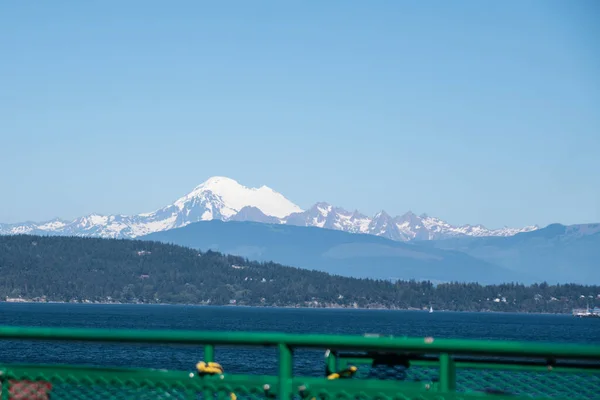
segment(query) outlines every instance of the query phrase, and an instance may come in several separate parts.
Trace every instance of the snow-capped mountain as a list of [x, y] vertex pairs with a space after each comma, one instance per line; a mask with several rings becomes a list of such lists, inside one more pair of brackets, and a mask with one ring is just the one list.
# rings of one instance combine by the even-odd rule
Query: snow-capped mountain
[[231, 179], [223, 177], [212, 177], [172, 204], [155, 211], [132, 216], [118, 215], [105, 216], [93, 214], [70, 221], [55, 220], [38, 224], [33, 223], [0, 225], [0, 234], [49, 234], [122, 238], [132, 238], [155, 232], [181, 227], [190, 223], [215, 219], [228, 220], [249, 207], [258, 209], [260, 213], [277, 221], [292, 213], [302, 211], [299, 207], [288, 200], [282, 195], [265, 186], [258, 188], [248, 188]]
[[397, 241], [430, 240], [461, 236], [510, 236], [520, 232], [536, 230], [537, 226], [491, 230], [479, 225], [453, 226], [440, 219], [424, 215], [418, 216], [410, 212], [393, 218], [383, 210], [371, 218], [356, 211], [352, 212], [321, 202], [307, 210], [303, 210], [279, 193], [266, 186], [258, 188], [248, 188], [229, 178], [223, 177], [212, 177], [173, 203], [155, 211], [131, 216], [121, 215], [103, 215], [93, 214], [68, 221], [57, 219], [40, 223], [29, 222], [17, 224], [0, 224], [0, 234], [35, 234], [85, 236], [120, 238], [132, 238], [180, 227], [196, 222], [216, 219], [226, 221], [250, 221], [266, 223], [316, 227], [381, 236]]
[[283, 219], [282, 223], [299, 226], [309, 226], [330, 229], [340, 230], [352, 233], [365, 233], [369, 224], [371, 219], [357, 211], [349, 212], [340, 208], [334, 207], [327, 203], [321, 202], [316, 204], [308, 210], [291, 214]]
[[283, 219], [283, 223], [302, 226], [313, 226], [355, 233], [371, 234], [398, 241], [425, 240], [434, 240], [460, 236], [511, 236], [521, 232], [526, 232], [536, 230], [538, 226], [530, 226], [522, 228], [505, 228], [494, 230], [488, 229], [481, 225], [475, 225], [453, 226], [442, 220], [425, 214], [418, 216], [411, 212], [408, 212], [402, 216], [392, 217], [384, 211], [379, 212], [372, 219], [356, 211], [352, 212], [321, 202], [316, 204], [308, 210], [290, 215]]

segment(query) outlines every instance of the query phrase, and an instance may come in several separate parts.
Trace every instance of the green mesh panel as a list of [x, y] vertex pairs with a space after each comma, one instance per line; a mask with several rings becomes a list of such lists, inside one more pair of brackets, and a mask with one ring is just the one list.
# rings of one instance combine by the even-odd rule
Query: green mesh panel
[[152, 376], [137, 379], [128, 377], [121, 373], [105, 370], [102, 376], [90, 371], [89, 377], [80, 374], [74, 375], [67, 372], [47, 373], [33, 375], [8, 373], [3, 381], [3, 396], [5, 395], [4, 382], [8, 382], [8, 397], [2, 397], [14, 400], [22, 400], [26, 399], [35, 400], [49, 399], [53, 400], [80, 399], [100, 399], [104, 400], [129, 399], [153, 400], [164, 399], [228, 399], [236, 398], [240, 400], [263, 399], [271, 397], [257, 381], [255, 385], [228, 383], [222, 383], [217, 380], [189, 379], [184, 378], [163, 380]]
[[[457, 392], [442, 394], [435, 391], [437, 377], [435, 369], [419, 368], [411, 369], [406, 371], [405, 382], [394, 381], [387, 382], [387, 386], [362, 386], [360, 378], [341, 380], [333, 383], [317, 378], [307, 378], [309, 390], [300, 391], [302, 379], [295, 378], [294, 396], [298, 399], [406, 399], [437, 399], [480, 398], [482, 392], [494, 399], [502, 398], [495, 394], [504, 391], [504, 395], [519, 395], [525, 398], [600, 399], [600, 375], [559, 374], [530, 372], [503, 371], [457, 370]], [[277, 398], [277, 384], [270, 385], [266, 391], [260, 377], [247, 378], [255, 381], [245, 383], [227, 382], [228, 379], [172, 378], [161, 380], [155, 375], [150, 375], [146, 378], [132, 378], [123, 373], [106, 370], [101, 373], [90, 371], [87, 377], [85, 370], [75, 375], [68, 372], [48, 372], [40, 374], [6, 373], [2, 382], [2, 399], [23, 400], [96, 399], [100, 400], [123, 399], [178, 399], [245, 400]], [[415, 383], [416, 379], [432, 382]]]
[[538, 397], [559, 397], [574, 399], [600, 399], [600, 374], [591, 375], [587, 374], [517, 371], [487, 370], [458, 369], [457, 374], [457, 391], [488, 391], [503, 392], [515, 395]]
[[[600, 350], [599, 346], [538, 345], [519, 343], [487, 342], [422, 339], [389, 339], [316, 336], [299, 336], [265, 333], [217, 333], [176, 332], [169, 334], [158, 331], [49, 330], [29, 328], [0, 328], [0, 337], [44, 340], [51, 338], [69, 341], [75, 340], [170, 344], [205, 345], [204, 357], [211, 361], [219, 358], [212, 344], [277, 348], [279, 353], [278, 375], [245, 375], [230, 373], [227, 365], [223, 365], [224, 374], [199, 375], [192, 364], [189, 371], [122, 368], [108, 368], [60, 365], [0, 365], [0, 400], [117, 399], [246, 400], [262, 399], [309, 400], [379, 399], [384, 400], [468, 400], [487, 399], [502, 400], [531, 399], [600, 400]], [[350, 365], [357, 365], [358, 371], [352, 378], [328, 380], [325, 376], [293, 375], [291, 370], [294, 360], [292, 350], [298, 348], [324, 349], [333, 346], [343, 346], [354, 351], [361, 348], [373, 350], [345, 355], [335, 351], [326, 351], [327, 373], [342, 371]], [[250, 363], [241, 351], [240, 362]], [[315, 366], [315, 370], [322, 368], [323, 364]]]
[[[600, 371], [589, 373], [522, 371], [495, 369], [479, 369], [457, 368], [456, 373], [456, 391], [465, 393], [474, 392], [496, 394], [516, 395], [526, 397], [560, 398], [590, 400], [600, 400]], [[365, 364], [360, 366], [353, 379], [371, 379], [410, 382], [421, 382], [435, 385], [439, 380], [439, 368], [429, 367], [407, 367], [400, 365], [377, 365], [373, 366]]]

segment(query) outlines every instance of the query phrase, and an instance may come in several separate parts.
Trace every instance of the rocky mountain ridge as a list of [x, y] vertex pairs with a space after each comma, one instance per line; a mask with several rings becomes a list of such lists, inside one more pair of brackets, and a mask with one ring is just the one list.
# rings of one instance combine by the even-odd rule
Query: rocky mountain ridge
[[509, 236], [538, 229], [537, 225], [517, 228], [488, 229], [481, 225], [454, 226], [440, 219], [423, 214], [418, 216], [411, 212], [393, 218], [383, 210], [371, 218], [357, 211], [348, 211], [321, 201], [307, 210], [303, 210], [281, 194], [266, 186], [258, 188], [248, 188], [229, 178], [223, 177], [212, 177], [173, 203], [155, 211], [131, 216], [123, 215], [106, 215], [92, 214], [69, 221], [61, 219], [56, 219], [39, 223], [31, 222], [12, 224], [0, 224], [0, 234], [34, 234], [80, 236], [115, 238], [133, 238], [156, 232], [182, 227], [194, 222], [215, 220], [228, 221], [245, 221], [315, 227], [338, 230], [346, 232], [370, 234], [398, 241], [433, 240], [457, 237]]

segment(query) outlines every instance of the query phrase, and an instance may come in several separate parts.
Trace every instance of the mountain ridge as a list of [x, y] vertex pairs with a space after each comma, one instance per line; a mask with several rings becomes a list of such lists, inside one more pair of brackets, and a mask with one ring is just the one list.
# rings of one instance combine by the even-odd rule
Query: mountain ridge
[[600, 258], [600, 224], [565, 225], [555, 224], [538, 230], [505, 237], [458, 237], [442, 240], [401, 242], [379, 236], [313, 227], [300, 227], [291, 225], [250, 222], [226, 222], [214, 220], [195, 223], [179, 228], [152, 234], [139, 238], [143, 240], [155, 240], [199, 249], [205, 251], [210, 249], [261, 261], [269, 260], [306, 269], [315, 269], [344, 276], [410, 280], [428, 280], [440, 282], [464, 282], [495, 283], [504, 282], [564, 284], [568, 283], [587, 284], [600, 282], [600, 273], [597, 262]]
[[515, 282], [533, 282], [541, 280], [522, 272], [511, 270], [474, 258], [459, 251], [440, 249], [417, 242], [405, 243], [374, 235], [364, 234], [354, 234], [336, 230], [280, 224], [268, 224], [253, 222], [227, 222], [214, 220], [194, 223], [183, 227], [143, 236], [137, 239], [175, 244], [204, 251], [217, 251], [259, 261], [271, 261], [300, 268], [321, 271], [337, 275], [359, 278], [414, 280], [429, 280], [447, 282], [455, 281], [488, 283]]
[[600, 282], [600, 271], [597, 267], [600, 256], [600, 223], [570, 225], [552, 224], [536, 231], [520, 233], [509, 237], [460, 237], [437, 241], [424, 242], [423, 245], [446, 250], [458, 251], [476, 258], [513, 271], [526, 271], [535, 276], [545, 277], [547, 283], [584, 282]]
[[172, 203], [154, 211], [129, 216], [120, 214], [104, 215], [93, 213], [70, 221], [59, 218], [37, 223], [29, 221], [15, 224], [0, 224], [0, 234], [34, 234], [113, 238], [134, 238], [153, 233], [186, 226], [194, 222], [216, 220], [229, 221], [245, 221], [319, 227], [353, 233], [365, 233], [403, 242], [423, 240], [435, 240], [459, 237], [511, 236], [518, 233], [538, 230], [539, 226], [530, 226], [519, 228], [488, 229], [481, 225], [470, 225], [454, 226], [441, 219], [422, 214], [418, 216], [410, 211], [400, 216], [392, 217], [383, 210], [371, 218], [357, 211], [348, 211], [325, 202], [318, 202], [308, 209], [304, 210], [268, 186], [249, 188], [230, 178], [219, 176], [214, 176], [197, 186], [190, 192]]

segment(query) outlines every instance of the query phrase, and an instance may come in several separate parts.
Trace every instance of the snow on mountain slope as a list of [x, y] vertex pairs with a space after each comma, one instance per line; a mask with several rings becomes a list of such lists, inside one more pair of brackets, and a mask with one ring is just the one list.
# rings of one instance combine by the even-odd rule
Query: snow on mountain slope
[[366, 216], [361, 214], [357, 211], [353, 212], [349, 212], [341, 208], [335, 207], [325, 202], [321, 202], [316, 204], [307, 211], [294, 213], [282, 219], [282, 222], [290, 225], [318, 227], [329, 229], [341, 230], [352, 233], [368, 233], [368, 226], [371, 220]]
[[474, 226], [468, 225], [456, 227], [438, 218], [430, 217], [425, 214], [418, 216], [411, 212], [393, 218], [383, 210], [371, 218], [357, 212], [351, 212], [324, 202], [320, 202], [304, 212], [292, 214], [281, 220], [286, 224], [302, 226], [310, 226], [340, 230], [348, 232], [370, 234], [398, 241], [425, 240], [434, 240], [460, 236], [511, 236], [521, 232], [536, 230], [538, 226], [533, 226], [522, 228], [506, 228], [495, 230], [491, 230], [479, 225]]
[[392, 217], [383, 210], [376, 214], [371, 221], [368, 227], [369, 230], [368, 233], [378, 236], [386, 237], [386, 238], [397, 241], [408, 241], [412, 239], [412, 237], [408, 235], [406, 231], [401, 231], [393, 217]]
[[[229, 178], [223, 177], [212, 177], [172, 204], [152, 212], [132, 216], [91, 214], [71, 221], [54, 220], [38, 224], [32, 223], [0, 225], [0, 234], [50, 234], [120, 238], [132, 238], [155, 232], [181, 227], [194, 222], [217, 219], [226, 221], [237, 215], [242, 210], [251, 217], [257, 218], [261, 215], [268, 219], [276, 221], [292, 213], [302, 211], [299, 207], [277, 192], [265, 186], [258, 188], [248, 188]], [[255, 211], [250, 213], [248, 208]]]
[[479, 225], [454, 226], [440, 219], [424, 215], [418, 216], [411, 212], [393, 218], [383, 210], [371, 218], [356, 211], [352, 212], [321, 201], [305, 211], [279, 193], [265, 186], [258, 188], [248, 188], [229, 178], [217, 176], [209, 179], [173, 203], [155, 211], [132, 216], [120, 215], [105, 215], [92, 214], [69, 221], [57, 219], [40, 223], [0, 224], [0, 234], [37, 234], [131, 238], [184, 226], [194, 222], [211, 220], [236, 221], [250, 221], [264, 223], [275, 223], [323, 228], [355, 233], [371, 234], [398, 241], [431, 240], [463, 236], [509, 236], [538, 229], [537, 226], [491, 230]]
[[583, 236], [594, 235], [600, 233], [600, 223], [596, 223], [592, 224], [583, 224], [567, 226], [565, 233], [572, 236], [577, 237]]
[[207, 193], [218, 196], [222, 202], [219, 208], [220, 215], [228, 219], [246, 206], [257, 207], [264, 215], [282, 218], [292, 213], [302, 211], [299, 207], [288, 200], [282, 195], [265, 186], [258, 188], [248, 188], [229, 178], [223, 177], [212, 177], [197, 187], [191, 192], [174, 203], [181, 210], [191, 201], [195, 201], [195, 199], [204, 199]]

